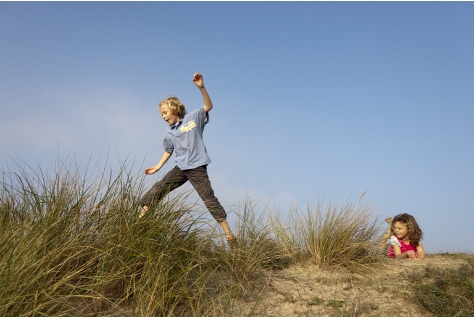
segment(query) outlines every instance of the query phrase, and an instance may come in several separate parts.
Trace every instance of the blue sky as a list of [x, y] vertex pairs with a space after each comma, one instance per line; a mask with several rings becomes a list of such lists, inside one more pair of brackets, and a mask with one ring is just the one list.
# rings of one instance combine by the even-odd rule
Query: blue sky
[[[162, 139], [166, 123], [160, 117], [156, 108], [158, 102], [169, 94], [177, 95], [190, 110], [200, 107], [203, 99], [191, 80], [194, 72], [201, 72], [214, 105], [205, 134], [205, 142], [212, 162], [209, 172], [217, 196], [225, 206], [236, 204], [247, 196], [264, 203], [271, 199], [283, 212], [296, 203], [355, 201], [366, 190], [365, 200], [372, 203], [382, 218], [405, 212], [415, 216], [425, 233], [424, 245], [428, 252], [473, 251], [474, 164], [474, 2], [38, 2], [0, 2], [0, 160], [3, 166], [15, 159], [31, 164], [52, 165], [58, 157], [74, 153], [80, 162], [86, 163], [91, 157], [136, 157], [138, 170], [156, 164], [163, 154]], [[163, 170], [146, 180], [151, 184], [174, 166], [171, 160]]]

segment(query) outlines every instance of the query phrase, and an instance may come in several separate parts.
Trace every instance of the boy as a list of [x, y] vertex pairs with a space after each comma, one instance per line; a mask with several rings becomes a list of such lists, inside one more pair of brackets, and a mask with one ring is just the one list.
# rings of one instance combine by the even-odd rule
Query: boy
[[158, 108], [162, 117], [169, 125], [166, 130], [163, 144], [165, 151], [161, 159], [156, 166], [145, 169], [145, 174], [154, 174], [166, 163], [174, 152], [176, 157], [176, 166], [164, 176], [162, 180], [154, 184], [141, 200], [142, 208], [138, 218], [143, 217], [148, 210], [149, 206], [153, 201], [162, 199], [166, 194], [187, 182], [189, 180], [201, 198], [211, 214], [224, 230], [229, 245], [233, 248], [236, 242], [236, 238], [231, 231], [226, 220], [227, 215], [224, 209], [215, 196], [207, 172], [207, 166], [211, 161], [207, 153], [203, 140], [203, 130], [209, 119], [208, 112], [214, 107], [205, 86], [201, 73], [194, 73], [193, 82], [200, 89], [204, 102], [204, 106], [188, 114], [185, 108], [178, 98], [172, 96], [161, 101]]

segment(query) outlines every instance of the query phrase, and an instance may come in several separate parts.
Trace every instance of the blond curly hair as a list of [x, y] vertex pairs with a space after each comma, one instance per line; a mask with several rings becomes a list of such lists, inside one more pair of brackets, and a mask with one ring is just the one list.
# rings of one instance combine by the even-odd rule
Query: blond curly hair
[[177, 115], [181, 118], [183, 118], [185, 114], [187, 114], [185, 107], [182, 103], [177, 97], [170, 95], [161, 101], [158, 106], [158, 111], [161, 112], [161, 107], [164, 106], [168, 107], [173, 113]]

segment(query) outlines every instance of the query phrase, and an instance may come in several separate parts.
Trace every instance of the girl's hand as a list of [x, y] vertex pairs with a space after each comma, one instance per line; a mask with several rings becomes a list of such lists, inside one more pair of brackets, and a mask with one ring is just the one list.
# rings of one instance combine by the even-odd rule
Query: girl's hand
[[204, 83], [202, 75], [199, 73], [195, 73], [193, 77], [193, 80], [194, 84], [200, 88], [202, 88], [204, 87]]
[[146, 169], [145, 170], [145, 174], [146, 174], [150, 175], [155, 173], [159, 170], [155, 167], [150, 167]]
[[425, 252], [423, 251], [417, 251], [416, 256], [416, 257], [420, 259], [424, 259], [425, 257]]
[[417, 258], [416, 257], [416, 255], [414, 251], [411, 250], [406, 252], [408, 258], [413, 259]]

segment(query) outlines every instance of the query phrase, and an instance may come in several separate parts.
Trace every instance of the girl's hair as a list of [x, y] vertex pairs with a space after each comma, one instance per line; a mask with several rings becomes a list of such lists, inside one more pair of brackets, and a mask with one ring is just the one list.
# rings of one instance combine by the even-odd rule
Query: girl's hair
[[401, 223], [406, 224], [408, 231], [408, 237], [411, 245], [416, 246], [420, 243], [423, 237], [423, 233], [420, 228], [418, 224], [413, 216], [405, 213], [398, 215], [394, 217], [392, 222], [391, 225], [392, 233], [393, 231], [393, 227], [396, 222], [400, 222]]
[[183, 118], [185, 114], [187, 114], [185, 107], [177, 97], [170, 95], [160, 102], [158, 106], [158, 111], [161, 112], [161, 107], [164, 106], [168, 107], [170, 110], [181, 118]]

